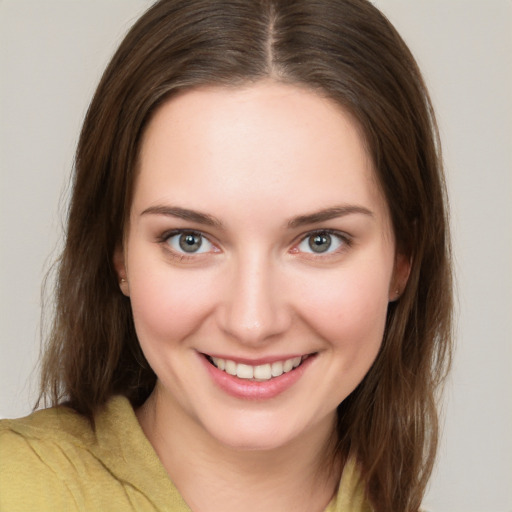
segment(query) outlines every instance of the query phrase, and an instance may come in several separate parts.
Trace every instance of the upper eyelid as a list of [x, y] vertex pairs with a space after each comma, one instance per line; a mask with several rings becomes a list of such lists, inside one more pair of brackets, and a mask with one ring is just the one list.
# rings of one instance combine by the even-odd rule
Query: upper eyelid
[[[195, 235], [199, 235], [208, 241], [209, 244], [218, 249], [219, 244], [211, 240], [211, 237], [207, 234], [200, 230], [193, 229], [187, 228], [178, 228], [176, 229], [172, 229], [165, 231], [160, 235], [157, 238], [158, 243], [169, 245], [165, 243], [172, 237], [183, 234], [190, 233]], [[170, 247], [167, 247], [166, 250], [178, 254], [184, 258], [198, 256], [207, 253], [189, 253], [183, 252], [183, 253], [176, 251]]]
[[173, 236], [186, 233], [190, 233], [201, 236], [205, 238], [212, 243], [211, 239], [211, 235], [200, 230], [195, 229], [191, 228], [177, 228], [175, 229], [170, 229], [163, 232], [158, 238], [162, 240], [165, 240]]
[[313, 235], [325, 233], [331, 235], [337, 236], [344, 240], [351, 241], [354, 237], [347, 232], [334, 229], [325, 229], [327, 228], [322, 229], [316, 229], [308, 231], [302, 234], [297, 237], [298, 242], [302, 241]]
[[[296, 254], [300, 252], [303, 257], [312, 258], [319, 261], [322, 260], [328, 261], [327, 260], [341, 254], [353, 246], [353, 236], [345, 232], [333, 229], [321, 229], [321, 228], [306, 232], [299, 236], [292, 245], [290, 252]], [[341, 246], [332, 251], [315, 253], [299, 249], [299, 246], [305, 242], [309, 238], [318, 234], [327, 234], [338, 238]]]
[[[305, 232], [295, 237], [291, 245], [295, 247], [309, 237], [318, 234], [326, 233], [338, 237], [347, 243], [352, 243], [353, 236], [346, 232], [330, 228], [317, 228]], [[158, 238], [159, 241], [164, 242], [173, 236], [185, 233], [191, 233], [202, 236], [211, 244], [218, 248], [220, 244], [216, 241], [214, 237], [208, 233], [205, 233], [204, 231], [192, 228], [174, 228], [163, 232]]]

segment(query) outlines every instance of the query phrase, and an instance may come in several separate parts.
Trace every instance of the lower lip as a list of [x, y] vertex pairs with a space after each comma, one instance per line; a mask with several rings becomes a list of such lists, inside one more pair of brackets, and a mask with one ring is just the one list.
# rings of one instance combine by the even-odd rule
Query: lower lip
[[216, 367], [207, 360], [206, 356], [199, 354], [199, 355], [209, 374], [218, 387], [231, 396], [242, 399], [251, 400], [264, 400], [274, 398], [292, 387], [302, 376], [316, 357], [315, 355], [310, 356], [302, 362], [299, 366], [292, 370], [279, 376], [266, 381], [254, 381], [243, 379], [230, 375]]

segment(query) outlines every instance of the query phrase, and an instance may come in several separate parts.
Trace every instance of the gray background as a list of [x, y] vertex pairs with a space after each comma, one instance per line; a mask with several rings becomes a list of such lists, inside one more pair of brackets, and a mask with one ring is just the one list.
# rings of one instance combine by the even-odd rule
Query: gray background
[[[441, 128], [451, 200], [458, 287], [457, 351], [454, 370], [447, 390], [445, 429], [439, 460], [424, 507], [433, 512], [512, 512], [512, 62], [512, 0], [379, 0], [374, 2], [386, 13], [412, 48], [423, 70], [436, 107]], [[37, 374], [33, 371], [39, 352], [41, 279], [58, 253], [67, 195], [68, 177], [80, 124], [99, 76], [117, 43], [139, 13], [151, 3], [147, 0], [0, 0], [0, 329], [0, 417], [20, 416], [30, 412], [37, 387]]]

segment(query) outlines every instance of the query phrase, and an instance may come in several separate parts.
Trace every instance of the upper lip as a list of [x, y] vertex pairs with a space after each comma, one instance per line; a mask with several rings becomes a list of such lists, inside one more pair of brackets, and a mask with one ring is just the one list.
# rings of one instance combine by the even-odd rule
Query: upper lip
[[299, 357], [304, 358], [304, 357], [313, 355], [316, 352], [302, 353], [297, 353], [281, 355], [275, 355], [258, 358], [248, 358], [215, 353], [203, 353], [202, 354], [207, 357], [234, 361], [234, 362], [248, 365], [255, 366], [266, 364], [271, 364], [275, 362], [283, 361], [294, 358]]

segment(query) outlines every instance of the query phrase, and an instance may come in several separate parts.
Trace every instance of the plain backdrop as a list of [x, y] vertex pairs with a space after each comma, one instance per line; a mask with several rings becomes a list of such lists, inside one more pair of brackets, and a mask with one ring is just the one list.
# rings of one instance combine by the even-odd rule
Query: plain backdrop
[[[444, 434], [440, 454], [424, 508], [432, 512], [512, 512], [512, 94], [512, 0], [376, 0], [376, 4], [385, 12], [406, 40], [418, 60], [430, 88], [441, 128], [451, 204], [458, 300], [457, 350], [454, 369], [446, 394]], [[42, 278], [58, 254], [68, 189], [68, 178], [81, 121], [100, 75], [119, 40], [139, 14], [152, 3], [147, 0], [0, 0], [0, 329], [0, 417], [14, 417], [30, 413], [36, 393], [38, 376], [34, 369], [39, 353], [40, 302]]]

